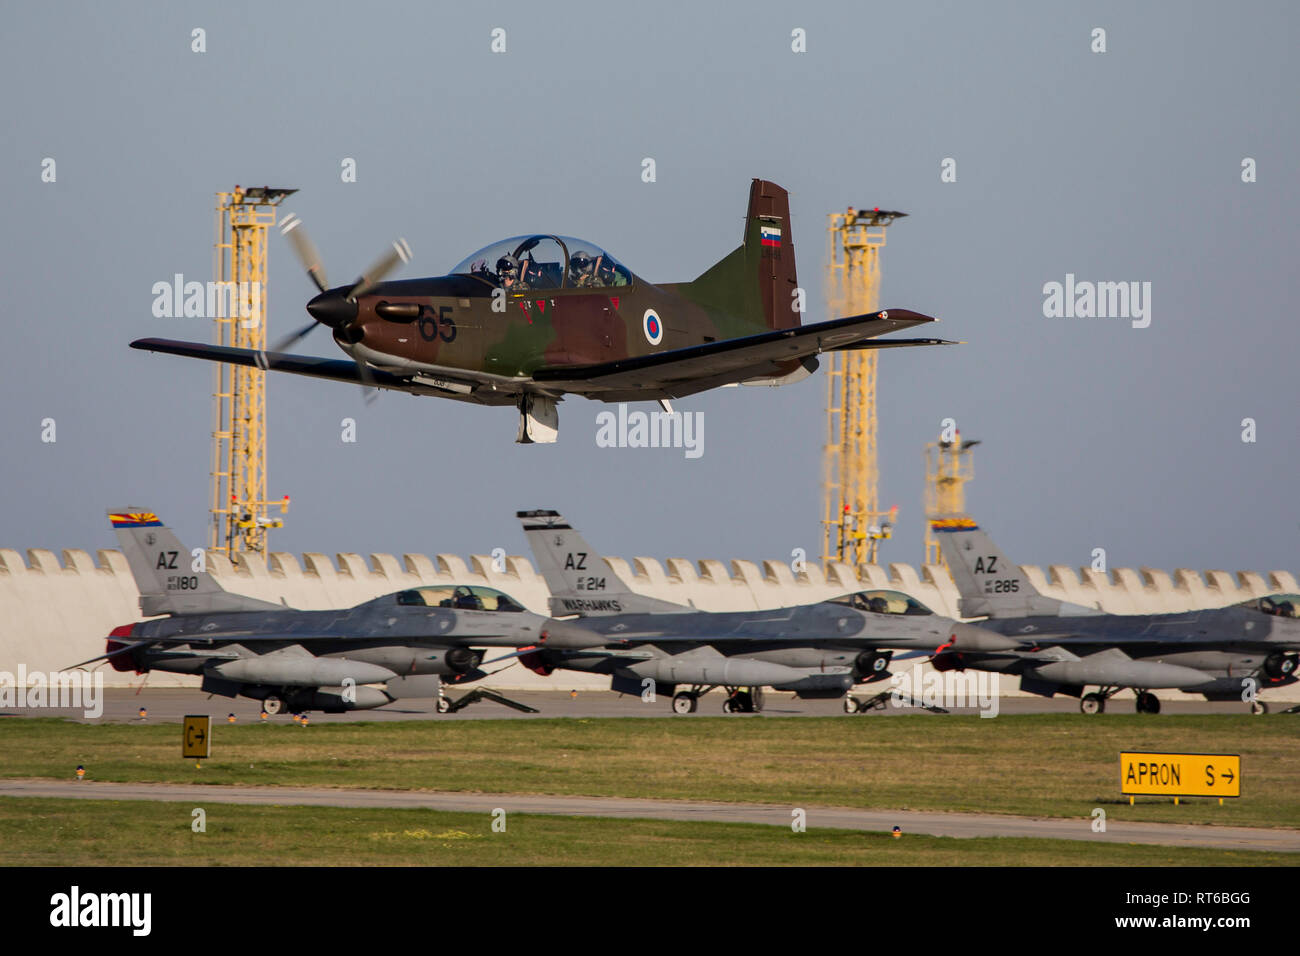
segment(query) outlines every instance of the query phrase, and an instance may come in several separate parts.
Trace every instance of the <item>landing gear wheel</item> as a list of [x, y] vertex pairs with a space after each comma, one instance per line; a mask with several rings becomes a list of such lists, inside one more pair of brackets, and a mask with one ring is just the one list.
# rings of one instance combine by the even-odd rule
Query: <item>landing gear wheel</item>
[[262, 708], [269, 716], [275, 716], [285, 712], [285, 705], [282, 699], [275, 695], [270, 695], [263, 699]]
[[436, 711], [441, 714], [447, 713], [451, 707], [450, 701], [446, 698], [441, 696], [437, 699], [436, 706]]
[[1081, 698], [1080, 705], [1080, 709], [1082, 713], [1089, 714], [1096, 714], [1103, 713], [1105, 709], [1105, 697], [1096, 693], [1088, 693]]
[[737, 710], [731, 698], [728, 698], [723, 700], [722, 708], [724, 713], [729, 714], [737, 712]]
[[848, 696], [844, 699], [843, 707], [845, 714], [857, 714], [860, 710], [860, 705], [856, 698]]
[[672, 708], [675, 714], [688, 714], [696, 711], [697, 703], [697, 698], [695, 694], [687, 692], [681, 692], [674, 695], [672, 702]]
[[1267, 703], [1257, 699], [1250, 702], [1250, 713], [1254, 715], [1263, 715], [1268, 713], [1269, 709]]
[[1138, 713], [1159, 714], [1161, 707], [1159, 699], [1153, 694], [1149, 692], [1141, 692], [1137, 695], [1136, 704], [1136, 710]]

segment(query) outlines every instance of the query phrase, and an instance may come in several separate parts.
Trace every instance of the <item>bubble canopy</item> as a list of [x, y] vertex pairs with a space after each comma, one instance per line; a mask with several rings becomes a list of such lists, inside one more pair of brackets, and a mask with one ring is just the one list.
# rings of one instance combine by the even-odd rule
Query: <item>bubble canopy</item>
[[510, 292], [626, 286], [632, 283], [631, 272], [600, 247], [589, 241], [566, 236], [535, 234], [517, 236], [501, 240], [475, 252], [453, 267], [450, 273], [467, 275]]

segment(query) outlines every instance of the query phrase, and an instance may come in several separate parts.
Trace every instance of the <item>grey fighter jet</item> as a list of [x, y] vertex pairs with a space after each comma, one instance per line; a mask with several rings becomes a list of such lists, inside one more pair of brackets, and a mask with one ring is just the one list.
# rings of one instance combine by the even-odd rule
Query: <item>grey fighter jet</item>
[[[1134, 689], [1138, 713], [1159, 713], [1160, 701], [1151, 690], [1170, 688], [1203, 695], [1207, 700], [1249, 702], [1253, 713], [1267, 713], [1267, 705], [1257, 697], [1259, 691], [1295, 683], [1300, 644], [1300, 595], [1275, 594], [1216, 609], [1152, 615], [1119, 615], [1061, 601], [1039, 594], [1021, 569], [1009, 561], [969, 515], [951, 515], [931, 522], [961, 598], [959, 611], [964, 618], [986, 618], [976, 623], [1018, 640], [1021, 646], [1012, 650], [973, 653], [950, 647], [931, 661], [940, 670], [969, 668], [1020, 675], [1022, 690], [1050, 697], [1058, 692], [1079, 698], [1083, 713], [1102, 713], [1107, 700], [1121, 688]], [[1097, 692], [1083, 693], [1088, 684], [1098, 686]]]
[[532, 614], [504, 593], [488, 587], [440, 585], [419, 587], [383, 596], [346, 609], [305, 611], [226, 592], [202, 566], [202, 550], [188, 551], [154, 513], [135, 507], [108, 512], [138, 587], [143, 615], [167, 615], [113, 629], [106, 653], [76, 666], [107, 660], [118, 671], [163, 671], [201, 676], [204, 691], [228, 697], [243, 696], [262, 701], [267, 714], [317, 709], [329, 712], [377, 708], [402, 697], [437, 697], [442, 710], [441, 682], [461, 684], [484, 677], [482, 648], [536, 646], [545, 618]]
[[726, 613], [708, 612], [636, 594], [556, 511], [530, 511], [517, 513], [551, 594], [550, 610], [557, 619], [547, 624], [545, 645], [520, 656], [524, 664], [544, 676], [560, 669], [610, 674], [612, 690], [639, 695], [652, 688], [656, 694], [671, 697], [674, 713], [693, 713], [701, 695], [718, 686], [728, 692], [722, 708], [728, 713], [761, 710], [763, 687], [792, 692], [802, 698], [840, 698], [856, 684], [886, 679], [893, 650], [931, 652], [941, 647], [987, 652], [1016, 647], [1016, 640], [941, 617], [901, 592], [884, 590], [858, 592], [811, 605]]

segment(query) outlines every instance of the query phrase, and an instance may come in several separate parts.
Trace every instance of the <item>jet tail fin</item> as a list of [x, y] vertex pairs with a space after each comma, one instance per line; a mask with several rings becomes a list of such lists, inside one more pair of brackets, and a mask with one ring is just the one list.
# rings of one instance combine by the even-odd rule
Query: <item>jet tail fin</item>
[[541, 573], [551, 593], [550, 610], [554, 616], [597, 616], [626, 613], [671, 613], [683, 611], [683, 606], [635, 593], [565, 520], [557, 511], [529, 511], [517, 513]]
[[234, 611], [284, 609], [281, 605], [231, 593], [224, 590], [204, 567], [202, 549], [187, 551], [170, 528], [166, 527], [155, 513], [135, 506], [121, 509], [110, 509], [108, 515], [140, 593], [140, 609], [145, 616]]
[[931, 529], [937, 536], [944, 559], [960, 595], [959, 611], [962, 617], [1021, 617], [1039, 614], [1061, 614], [1066, 607], [1074, 607], [1038, 593], [1021, 569], [1008, 559], [969, 515], [945, 515], [931, 521]]

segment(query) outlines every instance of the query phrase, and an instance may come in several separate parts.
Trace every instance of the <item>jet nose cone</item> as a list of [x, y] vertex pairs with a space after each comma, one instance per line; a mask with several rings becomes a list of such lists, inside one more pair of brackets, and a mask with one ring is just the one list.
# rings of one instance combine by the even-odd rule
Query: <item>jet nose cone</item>
[[307, 304], [306, 309], [313, 318], [325, 326], [337, 329], [345, 325], [356, 317], [358, 309], [356, 302], [348, 299], [340, 292], [332, 290], [318, 295]]
[[952, 649], [956, 651], [977, 652], [995, 652], [1013, 649], [1019, 646], [1018, 641], [988, 629], [968, 624], [957, 622], [952, 630]]

